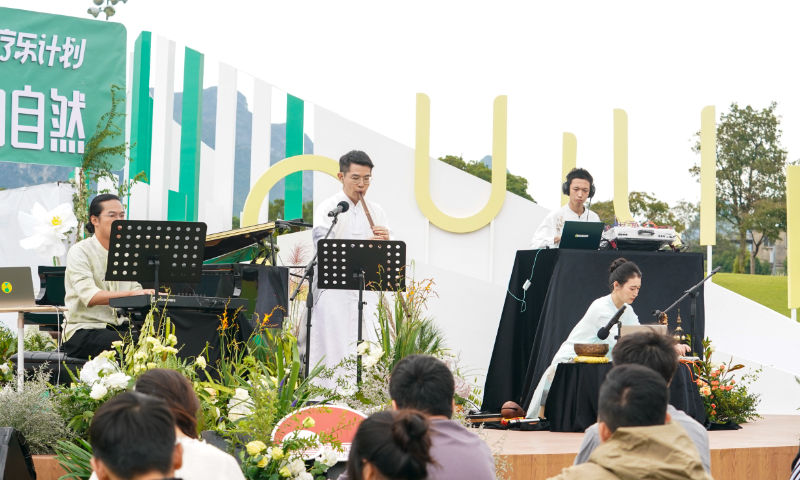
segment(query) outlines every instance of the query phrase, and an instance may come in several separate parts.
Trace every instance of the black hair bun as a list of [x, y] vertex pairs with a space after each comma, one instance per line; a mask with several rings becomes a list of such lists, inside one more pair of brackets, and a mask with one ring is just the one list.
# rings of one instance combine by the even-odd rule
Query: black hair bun
[[615, 260], [614, 260], [609, 267], [609, 273], [612, 273], [619, 267], [623, 264], [629, 261], [626, 260], [628, 259], [623, 258], [619, 258]]

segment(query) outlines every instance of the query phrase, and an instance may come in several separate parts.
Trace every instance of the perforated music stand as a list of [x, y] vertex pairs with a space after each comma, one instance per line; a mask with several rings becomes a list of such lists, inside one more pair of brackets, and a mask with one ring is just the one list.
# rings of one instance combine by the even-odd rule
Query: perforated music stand
[[197, 283], [202, 281], [202, 267], [207, 225], [200, 222], [115, 220], [112, 224], [106, 275], [105, 280], [145, 282], [154, 282], [157, 293], [159, 288], [159, 279], [165, 279], [169, 282]]
[[[317, 279], [318, 289], [359, 290], [358, 309], [358, 344], [362, 343], [363, 299], [363, 292], [368, 284], [371, 289], [378, 291], [403, 291], [405, 286], [406, 244], [402, 241], [339, 239], [320, 239], [317, 244], [319, 262]], [[357, 383], [361, 382], [361, 357], [359, 354], [357, 364]]]

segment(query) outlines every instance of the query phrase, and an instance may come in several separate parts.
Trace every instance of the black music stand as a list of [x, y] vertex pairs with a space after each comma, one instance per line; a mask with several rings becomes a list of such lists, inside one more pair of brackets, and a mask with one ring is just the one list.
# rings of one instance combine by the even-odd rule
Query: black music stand
[[[317, 252], [319, 256], [318, 279], [318, 289], [359, 290], [358, 307], [358, 346], [362, 341], [363, 301], [363, 292], [368, 284], [375, 291], [403, 291], [405, 286], [406, 244], [402, 241], [397, 241], [342, 239], [322, 239], [317, 242]], [[361, 355], [357, 357], [357, 382], [361, 384]]]
[[166, 279], [170, 282], [200, 283], [202, 279], [203, 256], [207, 227], [205, 223], [197, 222], [122, 220], [115, 220], [112, 224], [106, 275], [105, 280], [145, 282], [153, 282], [157, 294], [159, 289], [159, 279]]

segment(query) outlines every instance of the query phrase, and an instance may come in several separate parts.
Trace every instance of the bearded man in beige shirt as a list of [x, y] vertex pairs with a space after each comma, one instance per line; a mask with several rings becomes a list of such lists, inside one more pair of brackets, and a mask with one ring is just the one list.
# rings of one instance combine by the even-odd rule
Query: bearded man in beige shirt
[[89, 210], [89, 222], [86, 226], [87, 231], [93, 235], [71, 247], [67, 255], [65, 278], [65, 303], [68, 310], [64, 324], [64, 349], [68, 356], [78, 358], [95, 357], [104, 351], [112, 349], [112, 342], [121, 340], [130, 330], [126, 322], [127, 318], [117, 316], [115, 309], [108, 306], [109, 299], [134, 295], [155, 294], [155, 290], [145, 289], [137, 282], [117, 281], [106, 281], [105, 277], [112, 221], [119, 219], [125, 220], [124, 206], [116, 195], [104, 194], [96, 197], [92, 200]]

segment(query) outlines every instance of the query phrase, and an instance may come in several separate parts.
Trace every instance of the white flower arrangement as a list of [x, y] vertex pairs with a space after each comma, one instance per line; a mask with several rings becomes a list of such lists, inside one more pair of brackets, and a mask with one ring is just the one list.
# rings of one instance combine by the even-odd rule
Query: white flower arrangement
[[70, 203], [64, 203], [59, 205], [51, 211], [47, 211], [38, 201], [33, 207], [30, 214], [23, 212], [18, 213], [19, 225], [26, 237], [20, 240], [20, 245], [27, 250], [35, 250], [41, 257], [56, 259], [66, 253], [66, 247], [64, 243], [70, 230], [78, 226], [78, 222], [74, 214]]
[[115, 352], [111, 351], [105, 351], [96, 358], [86, 363], [81, 370], [79, 375], [80, 381], [91, 387], [90, 397], [95, 400], [100, 400], [104, 398], [111, 392], [118, 391], [126, 389], [131, 379], [131, 377], [121, 372], [116, 364], [111, 361], [114, 357]]
[[234, 394], [230, 399], [228, 405], [228, 417], [231, 421], [235, 421], [253, 414], [254, 403], [247, 390], [242, 388], [236, 388]]
[[358, 355], [362, 357], [362, 364], [364, 368], [369, 369], [373, 367], [378, 363], [385, 353], [381, 347], [368, 341], [362, 341], [362, 343], [358, 345]]

